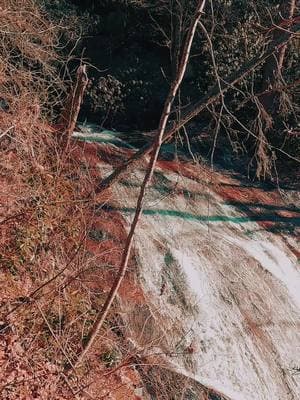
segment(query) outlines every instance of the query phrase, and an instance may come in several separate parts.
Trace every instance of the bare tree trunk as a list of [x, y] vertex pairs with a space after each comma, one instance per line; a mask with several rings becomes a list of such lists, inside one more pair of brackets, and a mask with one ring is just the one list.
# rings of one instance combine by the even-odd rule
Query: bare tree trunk
[[183, 16], [183, 9], [184, 5], [183, 2], [175, 1], [170, 3], [171, 9], [170, 11], [171, 15], [171, 37], [170, 52], [171, 72], [172, 80], [175, 79], [178, 70], [178, 66], [180, 61], [180, 57], [182, 41], [182, 36], [184, 35]]
[[[260, 97], [260, 101], [267, 113], [272, 115], [276, 110], [276, 103], [277, 91], [275, 90], [269, 91], [275, 87], [277, 82], [279, 82], [281, 77], [285, 55], [287, 48], [287, 43], [281, 47], [278, 52], [269, 57], [265, 63], [263, 69], [263, 78], [262, 91], [266, 93]], [[281, 37], [285, 35], [285, 30], [290, 28], [293, 22], [293, 17], [296, 10], [296, 0], [282, 0], [282, 1], [279, 11], [282, 21], [277, 24], [280, 26], [281, 22], [285, 22], [283, 30], [274, 27], [270, 32], [271, 36], [271, 41], [270, 46], [272, 47], [274, 42], [278, 42]]]
[[76, 84], [67, 98], [66, 105], [58, 123], [64, 139], [67, 139], [68, 143], [74, 131], [79, 113], [83, 98], [84, 94], [88, 81], [86, 70], [86, 65], [82, 65], [77, 69], [76, 80]]
[[198, 23], [205, 5], [205, 0], [199, 0], [185, 42], [176, 76], [172, 84], [167, 98], [164, 105], [158, 128], [157, 134], [153, 143], [151, 157], [148, 166], [141, 188], [137, 202], [136, 210], [132, 224], [126, 242], [118, 275], [112, 287], [104, 305], [98, 314], [95, 322], [90, 332], [86, 343], [82, 352], [75, 363], [75, 366], [81, 363], [83, 359], [91, 347], [101, 328], [106, 318], [112, 304], [116, 296], [127, 269], [132, 247], [134, 234], [143, 210], [144, 196], [149, 183], [151, 180], [160, 149], [164, 136], [172, 105], [184, 76], [188, 62], [191, 48]]
[[[296, 10], [296, 1], [298, 0], [290, 0], [289, 2], [283, 1], [281, 8], [282, 8], [281, 14], [283, 18], [289, 21], [290, 22], [286, 25], [285, 29], [289, 29], [291, 27], [293, 18], [295, 14]], [[278, 74], [281, 73], [283, 66], [284, 59], [287, 48], [287, 44], [280, 49], [278, 59]]]
[[[172, 137], [174, 133], [184, 126], [188, 122], [204, 110], [207, 106], [212, 104], [219, 99], [222, 94], [223, 94], [248, 75], [266, 60], [274, 54], [278, 53], [282, 47], [286, 45], [293, 36], [293, 33], [300, 31], [300, 24], [296, 23], [287, 31], [283, 32], [277, 40], [272, 43], [264, 54], [260, 54], [245, 63], [235, 72], [222, 79], [221, 84], [221, 91], [218, 84], [214, 85], [199, 101], [187, 109], [182, 115], [182, 119], [177, 124], [173, 122], [171, 126], [164, 134], [163, 141], [165, 141]], [[143, 147], [127, 160], [115, 169], [107, 178], [103, 179], [96, 189], [96, 193], [100, 193], [112, 185], [116, 181], [122, 173], [126, 171], [139, 160], [144, 156], [150, 153], [154, 146], [154, 143], [150, 143]]]

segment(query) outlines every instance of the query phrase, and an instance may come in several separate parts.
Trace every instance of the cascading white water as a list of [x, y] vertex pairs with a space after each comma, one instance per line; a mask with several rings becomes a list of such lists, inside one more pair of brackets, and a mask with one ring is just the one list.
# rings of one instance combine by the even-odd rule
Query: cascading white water
[[[158, 182], [152, 184], [148, 192], [142, 218], [136, 233], [134, 244], [139, 267], [139, 278], [147, 299], [149, 312], [146, 317], [140, 313], [142, 331], [133, 324], [130, 314], [136, 312], [124, 305], [131, 339], [137, 347], [142, 348], [150, 337], [160, 336], [160, 341], [153, 341], [158, 350], [165, 354], [171, 368], [197, 380], [234, 400], [299, 400], [300, 386], [299, 362], [300, 358], [300, 270], [297, 258], [291, 247], [297, 248], [297, 228], [299, 232], [299, 214], [289, 223], [294, 224], [295, 231], [292, 235], [285, 231], [271, 232], [264, 229], [258, 222], [262, 219], [247, 215], [236, 206], [226, 203], [213, 186], [158, 168]], [[133, 215], [140, 184], [143, 174], [141, 170], [122, 176], [122, 181], [113, 187], [113, 206], [120, 211], [129, 225]], [[102, 162], [99, 166], [104, 176], [111, 171], [111, 166]], [[269, 211], [265, 219], [273, 219]], [[231, 179], [231, 183], [238, 185], [239, 181]], [[224, 177], [224, 184], [228, 184], [228, 177]]]
[[[175, 369], [222, 393], [235, 400], [268, 400], [297, 399], [300, 392], [300, 378], [292, 372], [300, 360], [300, 273], [296, 257], [288, 248], [280, 236], [264, 231], [257, 223], [245, 218], [236, 208], [225, 205], [223, 200], [211, 190], [186, 178], [181, 178], [180, 187], [200, 193], [194, 200], [172, 193], [167, 196], [152, 188], [146, 202], [144, 214], [136, 234], [135, 247], [138, 256], [142, 285], [159, 328], [164, 332], [165, 340], [171, 352], [178, 351], [178, 343], [181, 350], [193, 348], [193, 352], [168, 358]], [[114, 193], [129, 223], [132, 216], [138, 190], [139, 172], [135, 172], [134, 187], [117, 185]], [[161, 170], [162, 174], [169, 180], [171, 186], [178, 187], [178, 175]], [[134, 340], [141, 341], [138, 331]], [[161, 295], [162, 281], [166, 287]]]

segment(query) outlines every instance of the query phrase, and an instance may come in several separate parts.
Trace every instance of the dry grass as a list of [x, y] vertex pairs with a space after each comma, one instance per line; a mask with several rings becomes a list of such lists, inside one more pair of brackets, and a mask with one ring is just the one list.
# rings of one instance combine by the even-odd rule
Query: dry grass
[[1, 2], [0, 15], [0, 43], [1, 99], [5, 100], [11, 113], [16, 116], [20, 114], [22, 121], [26, 121], [24, 110], [28, 114], [29, 110], [37, 117], [40, 111], [50, 110], [48, 99], [52, 98], [52, 105], [59, 104], [64, 86], [58, 77], [57, 72], [63, 61], [58, 55], [59, 38], [62, 28], [48, 21], [38, 8], [34, 0], [5, 0]]
[[119, 263], [120, 251], [125, 233], [115, 227], [121, 221], [109, 221], [94, 210], [91, 203], [81, 201], [92, 191], [99, 179], [97, 146], [72, 143], [66, 152], [54, 127], [48, 122], [62, 103], [66, 82], [59, 78], [59, 70], [64, 67], [64, 60], [58, 54], [59, 38], [61, 28], [48, 21], [32, 0], [5, 0], [0, 7], [0, 149], [1, 153], [0, 162], [0, 278], [2, 290], [0, 305], [0, 397], [4, 399], [56, 399], [97, 398], [100, 392], [117, 393], [116, 399], [133, 398], [126, 374], [137, 380], [127, 363], [107, 378], [108, 371], [124, 361], [122, 342], [108, 321], [87, 365], [79, 371], [66, 378], [63, 374], [64, 367], [80, 351], [86, 335], [113, 279], [115, 265]]
[[[32, 398], [75, 398], [60, 374], [64, 364], [78, 349], [101, 298], [97, 289], [92, 289], [78, 278], [83, 269], [86, 274], [102, 266], [100, 260], [86, 250], [87, 234], [92, 215], [89, 205], [80, 201], [94, 186], [95, 181], [84, 160], [73, 156], [77, 146], [71, 147], [66, 155], [54, 130], [45, 120], [61, 102], [66, 83], [59, 78], [58, 72], [64, 61], [58, 56], [59, 36], [61, 29], [47, 20], [32, 0], [3, 0], [0, 10], [0, 77], [1, 81], [0, 138], [1, 155], [0, 162], [0, 219], [1, 237], [0, 242], [1, 284], [2, 288], [1, 311], [0, 392], [3, 399]], [[32, 292], [60, 272], [59, 276], [32, 296]]]
[[147, 366], [143, 371], [145, 383], [153, 399], [166, 400], [174, 399], [175, 400], [227, 400], [224, 396], [209, 388], [203, 386], [194, 380], [174, 372], [173, 372], [162, 366]]

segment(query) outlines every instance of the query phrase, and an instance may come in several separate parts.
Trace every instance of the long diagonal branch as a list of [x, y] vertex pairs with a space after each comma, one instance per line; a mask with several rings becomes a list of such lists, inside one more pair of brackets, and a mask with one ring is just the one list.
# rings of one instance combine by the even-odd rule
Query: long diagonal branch
[[95, 322], [89, 334], [83, 350], [73, 365], [75, 366], [79, 365], [91, 347], [101, 328], [106, 318], [112, 304], [118, 292], [120, 286], [125, 275], [130, 257], [135, 231], [142, 213], [145, 193], [154, 171], [160, 149], [164, 139], [167, 124], [173, 103], [184, 76], [188, 62], [193, 41], [197, 26], [205, 5], [205, 0], [199, 0], [192, 20], [188, 31], [182, 52], [181, 58], [175, 78], [171, 85], [169, 93], [165, 102], [154, 143], [150, 150], [152, 150], [150, 159], [137, 201], [136, 210], [132, 224], [128, 235], [126, 241], [118, 274], [112, 286], [104, 305], [97, 315]]

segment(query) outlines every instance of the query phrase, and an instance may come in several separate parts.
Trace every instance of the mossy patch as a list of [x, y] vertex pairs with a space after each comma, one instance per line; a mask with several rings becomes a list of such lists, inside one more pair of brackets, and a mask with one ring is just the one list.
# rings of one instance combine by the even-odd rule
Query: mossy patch
[[177, 261], [172, 254], [170, 250], [165, 253], [164, 260], [164, 265], [162, 271], [162, 277], [163, 281], [169, 288], [169, 293], [168, 300], [171, 304], [175, 305], [179, 305], [184, 311], [194, 315], [198, 309], [190, 297], [188, 297], [189, 289], [186, 281], [186, 277], [180, 265]]
[[121, 353], [115, 348], [111, 349], [110, 349], [104, 352], [100, 355], [100, 360], [105, 364], [106, 368], [111, 368], [116, 366], [119, 362], [121, 358]]
[[153, 176], [154, 186], [153, 186], [156, 191], [163, 195], [168, 195], [172, 193], [173, 191], [173, 187], [172, 183], [164, 174], [159, 171], [155, 171]]
[[106, 232], [100, 229], [93, 228], [95, 229], [91, 229], [88, 233], [88, 237], [92, 240], [99, 242], [106, 240], [108, 240], [110, 237], [110, 235]]

